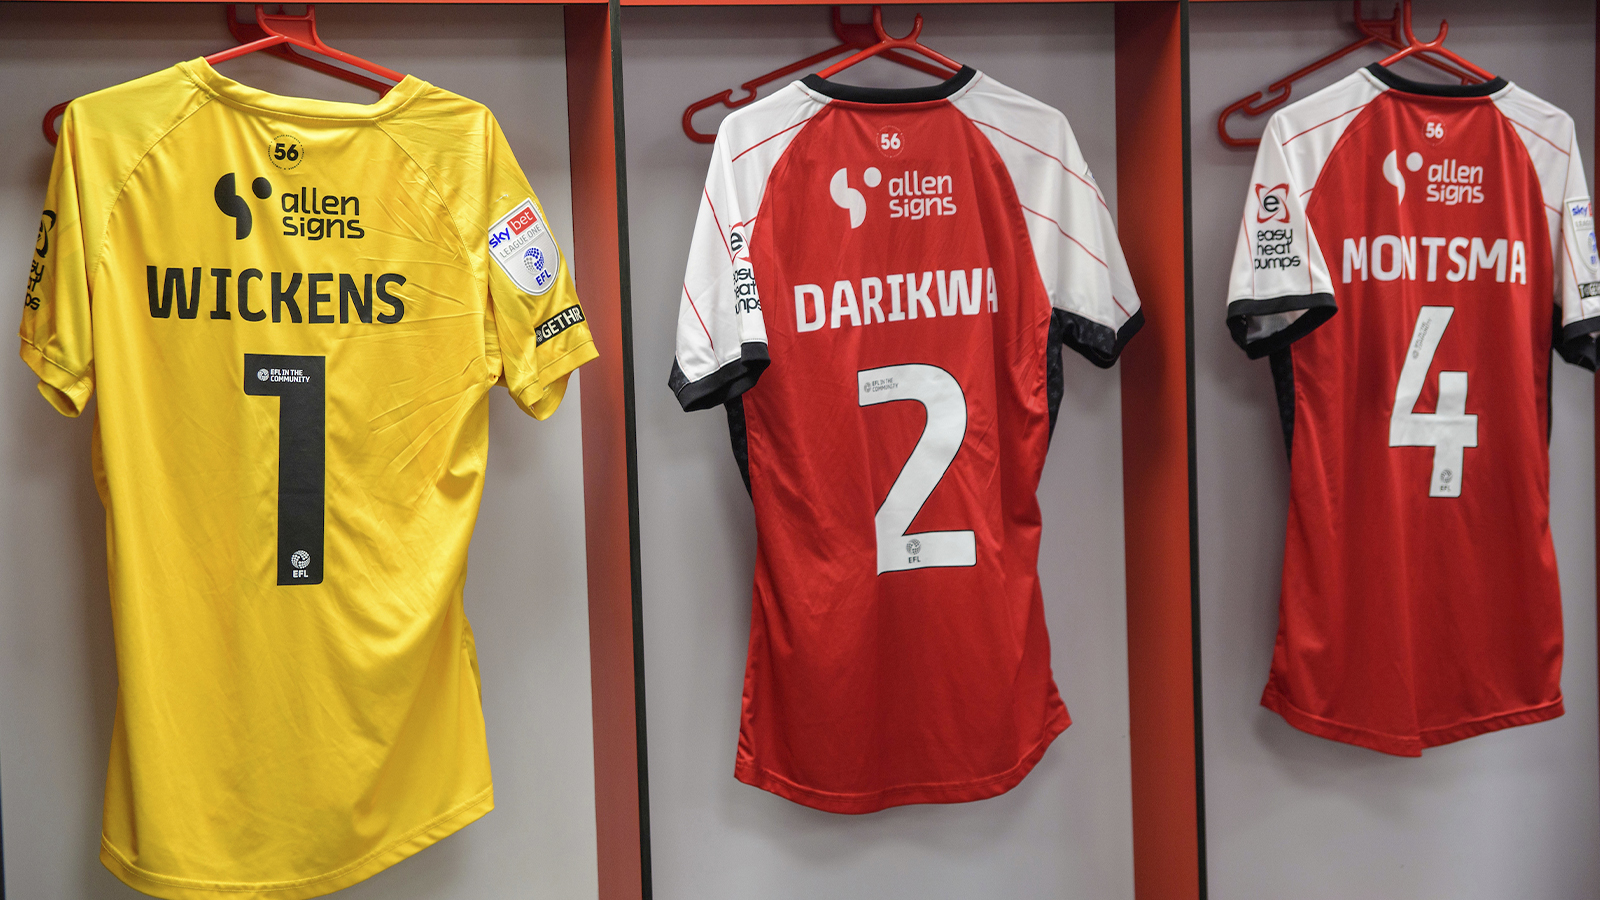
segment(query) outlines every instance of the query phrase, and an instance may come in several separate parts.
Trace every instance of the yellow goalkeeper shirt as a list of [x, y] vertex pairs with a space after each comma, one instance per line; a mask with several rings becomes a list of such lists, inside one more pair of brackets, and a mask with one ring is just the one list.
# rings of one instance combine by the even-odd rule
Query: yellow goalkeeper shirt
[[537, 419], [555, 411], [571, 371], [596, 355], [565, 259], [492, 114], [483, 106], [409, 76], [371, 106], [276, 96], [235, 83], [199, 59], [75, 100], [64, 117], [21, 321], [21, 353], [51, 404], [75, 417], [98, 391], [94, 472], [105, 507], [119, 686], [104, 809], [102, 862], [129, 885], [162, 898], [307, 898], [355, 883], [457, 830], [493, 807], [472, 634], [461, 605], [468, 549], [487, 461], [487, 393], [498, 381]]

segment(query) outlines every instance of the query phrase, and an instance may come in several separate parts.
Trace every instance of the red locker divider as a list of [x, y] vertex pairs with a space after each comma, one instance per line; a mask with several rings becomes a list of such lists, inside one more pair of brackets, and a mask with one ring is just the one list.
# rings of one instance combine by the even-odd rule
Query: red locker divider
[[1193, 614], [1197, 590], [1194, 529], [1193, 364], [1188, 212], [1187, 5], [1179, 2], [1123, 3], [1115, 9], [1118, 233], [1148, 321], [1142, 334], [1128, 344], [1121, 361], [1124, 505], [1127, 566], [1128, 652], [1135, 889], [1138, 900], [1196, 900], [1205, 896], [1196, 636]]
[[599, 900], [641, 900], [648, 897], [648, 791], [644, 758], [644, 723], [636, 456], [634, 436], [631, 311], [626, 284], [625, 189], [621, 167], [621, 112], [617, 26], [620, 8], [612, 5], [568, 5], [564, 11], [574, 232], [573, 264], [576, 282], [600, 356], [581, 371], [583, 456], [599, 881]]

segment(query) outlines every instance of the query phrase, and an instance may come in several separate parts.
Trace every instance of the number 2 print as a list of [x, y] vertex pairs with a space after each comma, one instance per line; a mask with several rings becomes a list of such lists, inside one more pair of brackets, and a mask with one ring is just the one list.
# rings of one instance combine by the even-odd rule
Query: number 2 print
[[927, 422], [919, 439], [875, 515], [878, 574], [932, 567], [969, 567], [976, 564], [975, 536], [972, 530], [937, 531], [908, 534], [912, 521], [944, 476], [964, 441], [967, 422], [967, 405], [961, 386], [950, 373], [934, 365], [906, 364], [858, 371], [858, 402], [860, 407], [910, 399], [924, 404]]

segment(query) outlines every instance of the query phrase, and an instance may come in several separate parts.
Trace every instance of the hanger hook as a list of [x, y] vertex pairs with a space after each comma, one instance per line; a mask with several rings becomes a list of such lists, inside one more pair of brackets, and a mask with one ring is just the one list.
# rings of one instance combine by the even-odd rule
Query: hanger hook
[[872, 24], [875, 32], [880, 42], [900, 42], [915, 41], [919, 36], [923, 26], [923, 18], [920, 13], [915, 15], [914, 21], [911, 31], [905, 36], [901, 38], [892, 38], [884, 28], [882, 17], [882, 8], [879, 4], [872, 7], [872, 8]]
[[1441, 20], [1439, 31], [1434, 40], [1427, 42], [1418, 41], [1413, 29], [1412, 10], [1411, 0], [1402, 0], [1402, 20], [1403, 34], [1409, 45], [1427, 49], [1436, 49], [1442, 46], [1448, 32], [1448, 20]]
[[1440, 25], [1438, 34], [1434, 40], [1428, 43], [1429, 46], [1437, 47], [1443, 44], [1448, 32], [1448, 21], [1442, 19]]
[[1420, 49], [1437, 49], [1441, 47], [1448, 33], [1448, 20], [1441, 19], [1438, 33], [1433, 40], [1426, 42], [1419, 41], [1414, 32], [1412, 16], [1412, 8], [1410, 0], [1403, 0], [1402, 9], [1402, 24], [1404, 36], [1409, 46], [1416, 47]]
[[1388, 17], [1383, 19], [1373, 18], [1367, 18], [1363, 12], [1364, 0], [1352, 0], [1354, 25], [1364, 34], [1372, 35], [1378, 27], [1386, 27], [1385, 33], [1391, 41], [1397, 40], [1395, 29], [1401, 20], [1401, 4], [1397, 2], [1390, 10]]

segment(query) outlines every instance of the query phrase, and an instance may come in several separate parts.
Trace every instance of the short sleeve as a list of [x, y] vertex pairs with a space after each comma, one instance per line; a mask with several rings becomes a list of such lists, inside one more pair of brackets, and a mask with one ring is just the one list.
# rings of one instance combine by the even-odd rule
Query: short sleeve
[[20, 330], [22, 358], [37, 376], [39, 392], [62, 414], [75, 417], [83, 412], [94, 389], [90, 270], [84, 235], [83, 209], [78, 168], [78, 132], [73, 108], [69, 106], [63, 119], [35, 247], [31, 257]]
[[1034, 241], [1038, 266], [1060, 328], [1062, 342], [1099, 367], [1107, 368], [1115, 363], [1126, 344], [1144, 324], [1144, 314], [1116, 233], [1115, 223], [1065, 117], [1057, 112], [1052, 118], [1059, 131], [1054, 142], [1063, 165], [1048, 165], [1054, 160], [1026, 157], [1027, 165], [1008, 164]]
[[550, 223], [499, 128], [491, 119], [487, 147], [488, 192], [481, 206], [483, 219], [466, 239], [483, 242], [480, 250], [488, 257], [489, 295], [488, 338], [498, 351], [502, 368], [501, 379], [521, 408], [538, 419], [548, 418], [561, 402], [569, 375], [579, 366], [598, 356], [574, 287], [570, 268], [557, 244]]
[[1597, 245], [1593, 209], [1575, 138], [1568, 143], [1568, 167], [1560, 227], [1561, 239], [1554, 248], [1557, 278], [1555, 300], [1560, 323], [1556, 336], [1556, 345], [1563, 359], [1594, 371], [1600, 364], [1600, 351], [1597, 347], [1597, 336], [1600, 332], [1600, 249]]
[[1250, 185], [1230, 277], [1226, 320], [1235, 341], [1254, 359], [1285, 348], [1332, 317], [1336, 311], [1332, 282], [1316, 237], [1307, 218], [1303, 199], [1315, 185], [1300, 183], [1288, 161], [1281, 137], [1281, 118], [1274, 117], [1261, 141]]
[[988, 79], [978, 79], [973, 89], [953, 102], [1003, 164], [1015, 190], [1037, 270], [1052, 306], [1051, 336], [1100, 367], [1110, 367], [1145, 320], [1120, 244], [1112, 216], [1064, 114], [1038, 101]]
[[680, 301], [675, 356], [668, 384], [685, 410], [705, 409], [723, 404], [752, 387], [769, 362], [766, 331], [749, 250], [750, 219], [754, 214], [755, 198], [742, 197], [733, 172], [726, 122], [715, 143], [692, 239]]

